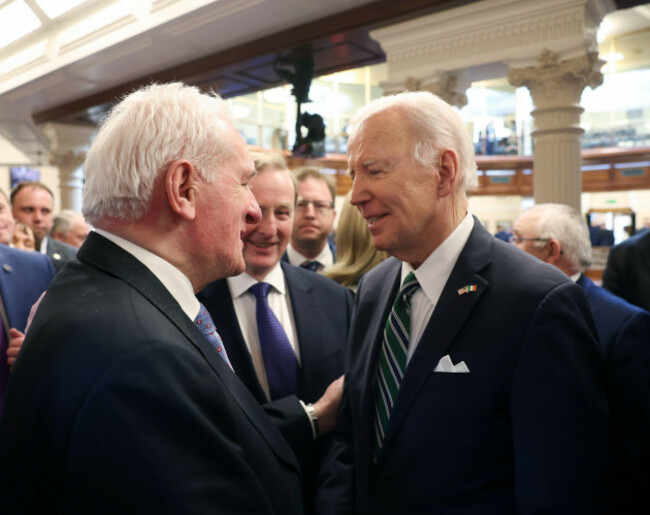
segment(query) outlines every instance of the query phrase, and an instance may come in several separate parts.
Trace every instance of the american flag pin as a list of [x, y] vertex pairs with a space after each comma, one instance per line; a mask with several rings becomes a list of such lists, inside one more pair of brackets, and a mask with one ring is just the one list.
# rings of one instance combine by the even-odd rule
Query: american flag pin
[[5, 263], [3, 266], [3, 269], [7, 272], [11, 272], [13, 271], [12, 267], [8, 264]]
[[466, 293], [473, 292], [477, 291], [477, 285], [466, 285], [458, 290], [458, 295], [462, 295]]

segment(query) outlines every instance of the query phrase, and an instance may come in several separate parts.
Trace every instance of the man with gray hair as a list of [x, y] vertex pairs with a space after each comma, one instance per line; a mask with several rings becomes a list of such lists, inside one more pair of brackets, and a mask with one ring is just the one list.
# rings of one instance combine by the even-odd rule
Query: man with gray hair
[[243, 272], [242, 237], [248, 227], [258, 223], [262, 215], [249, 186], [256, 173], [251, 155], [235, 128], [225, 100], [179, 83], [148, 86], [125, 97], [108, 115], [91, 147], [85, 163], [86, 188], [82, 212], [95, 228], [72, 261], [60, 272], [43, 297], [16, 362], [0, 428], [0, 512], [9, 513], [302, 513], [298, 463], [286, 441], [237, 377], [210, 316], [194, 294], [213, 280]]
[[588, 300], [598, 333], [601, 348], [610, 366], [611, 382], [610, 405], [611, 416], [610, 421], [613, 460], [612, 483], [614, 496], [612, 512], [647, 513], [650, 509], [645, 490], [650, 482], [650, 365], [650, 314], [593, 283], [583, 272], [591, 261], [591, 248], [589, 230], [585, 221], [577, 210], [569, 206], [558, 204], [539, 204], [523, 213], [514, 224], [513, 242], [521, 249], [561, 270], [583, 288]]
[[355, 119], [348, 146], [348, 165], [353, 182], [351, 200], [367, 221], [376, 248], [393, 255], [366, 274], [359, 284], [349, 341], [349, 366], [328, 474], [322, 478], [319, 505], [323, 513], [351, 512], [380, 514], [415, 513], [599, 513], [607, 458], [606, 364], [598, 348], [587, 303], [582, 290], [560, 272], [493, 237], [468, 211], [467, 192], [478, 184], [472, 141], [458, 113], [438, 97], [421, 91], [380, 98], [367, 106]]
[[84, 219], [83, 215], [72, 210], [62, 210], [59, 214], [55, 215], [51, 232], [52, 238], [63, 242], [69, 245], [79, 248], [83, 243], [87, 237], [91, 229]]

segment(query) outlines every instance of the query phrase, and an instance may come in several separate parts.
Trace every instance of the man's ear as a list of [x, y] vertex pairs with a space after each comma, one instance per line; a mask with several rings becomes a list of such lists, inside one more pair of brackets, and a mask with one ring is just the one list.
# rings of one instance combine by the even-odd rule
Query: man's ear
[[178, 160], [172, 162], [169, 166], [165, 178], [165, 186], [168, 202], [171, 209], [179, 216], [188, 220], [194, 220], [196, 215], [196, 191], [197, 173], [192, 164], [185, 160]]
[[555, 264], [560, 258], [562, 254], [561, 243], [556, 239], [552, 237], [549, 241], [547, 246], [548, 250], [548, 256], [546, 262], [550, 264]]
[[453, 150], [449, 149], [442, 151], [440, 158], [439, 172], [440, 180], [438, 187], [438, 193], [440, 197], [445, 197], [451, 194], [454, 190], [456, 181], [459, 173], [458, 156]]

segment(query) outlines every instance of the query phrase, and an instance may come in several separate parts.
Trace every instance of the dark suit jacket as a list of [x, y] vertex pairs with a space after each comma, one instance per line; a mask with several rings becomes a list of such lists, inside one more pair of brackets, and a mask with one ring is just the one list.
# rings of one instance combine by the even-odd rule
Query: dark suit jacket
[[[282, 263], [282, 268], [291, 301], [295, 322], [301, 359], [300, 382], [300, 399], [307, 403], [317, 401], [323, 394], [328, 385], [344, 373], [345, 350], [352, 311], [353, 298], [349, 290], [328, 279], [307, 270]], [[200, 292], [198, 296], [210, 313], [223, 340], [234, 370], [260, 404], [264, 405], [265, 409], [280, 429], [305, 468], [317, 467], [318, 459], [311, 454], [319, 454], [319, 449], [313, 450], [313, 437], [310, 423], [297, 397], [293, 396], [269, 402], [259, 382], [247, 347], [238, 323], [227, 281], [223, 279], [213, 283]], [[304, 472], [310, 476], [311, 470]]]
[[[0, 244], [0, 293], [10, 326], [24, 332], [30, 310], [32, 306], [46, 289], [54, 276], [55, 270], [50, 259], [39, 253], [15, 249]], [[0, 414], [3, 407], [9, 373], [9, 368], [7, 361], [6, 347], [3, 345], [0, 349]]]
[[0, 511], [4, 513], [302, 513], [298, 465], [288, 445], [241, 382], [227, 366], [165, 288], [141, 262], [101, 236], [93, 232], [81, 248], [77, 259], [69, 263], [55, 278], [41, 304], [17, 360], [0, 428]]
[[[371, 270], [360, 283], [349, 341], [350, 359], [334, 453], [318, 499], [322, 513], [346, 512], [352, 483], [358, 514], [412, 513], [461, 514], [552, 513], [598, 513], [607, 461], [607, 429], [606, 366], [598, 345], [585, 296], [581, 289], [559, 271], [494, 238], [475, 220], [474, 228], [453, 269], [407, 369], [377, 464], [373, 463], [373, 399], [377, 361], [384, 325], [399, 287], [401, 263], [392, 257]], [[445, 354], [456, 364], [464, 360], [470, 373], [444, 373], [432, 371]], [[458, 290], [467, 285], [477, 285], [476, 291], [459, 295]]]
[[47, 239], [46, 253], [52, 260], [58, 272], [67, 262], [75, 258], [78, 250], [76, 247], [72, 246], [48, 236]]
[[614, 294], [650, 312], [650, 231], [630, 237], [624, 242], [611, 248], [603, 277], [603, 286]]
[[611, 392], [610, 396], [613, 472], [612, 476], [615, 512], [645, 514], [650, 512], [650, 503], [645, 492], [650, 482], [650, 313], [632, 305], [603, 288], [597, 286], [582, 274], [577, 282], [586, 293], [604, 354], [610, 365], [611, 381]]

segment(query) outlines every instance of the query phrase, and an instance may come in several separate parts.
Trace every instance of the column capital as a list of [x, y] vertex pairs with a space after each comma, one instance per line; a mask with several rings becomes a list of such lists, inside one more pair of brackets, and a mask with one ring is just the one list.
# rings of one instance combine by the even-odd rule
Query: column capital
[[58, 167], [61, 176], [70, 176], [75, 170], [79, 168], [84, 161], [86, 156], [86, 152], [70, 150], [66, 152], [51, 152], [49, 161], [50, 165]]
[[560, 61], [558, 54], [548, 49], [543, 49], [539, 55], [535, 65], [521, 68], [510, 68], [508, 75], [509, 82], [516, 87], [524, 86], [529, 89], [537, 108], [541, 108], [559, 105], [579, 104], [582, 92], [587, 85], [593, 89], [603, 83], [603, 74], [599, 71], [605, 61], [598, 58], [597, 52], [586, 52], [584, 55]]
[[437, 95], [451, 105], [460, 108], [467, 104], [468, 100], [465, 93], [469, 84], [459, 79], [458, 73], [446, 73], [436, 77], [430, 77], [422, 80], [411, 77], [407, 77], [403, 82], [383, 83], [380, 85], [384, 88], [385, 95], [406, 91], [428, 91]]

